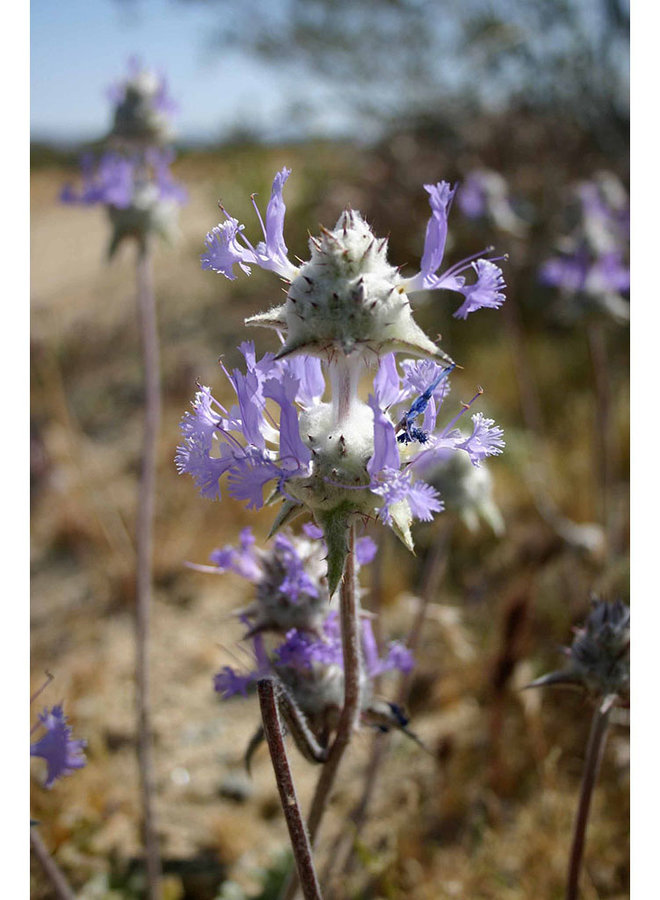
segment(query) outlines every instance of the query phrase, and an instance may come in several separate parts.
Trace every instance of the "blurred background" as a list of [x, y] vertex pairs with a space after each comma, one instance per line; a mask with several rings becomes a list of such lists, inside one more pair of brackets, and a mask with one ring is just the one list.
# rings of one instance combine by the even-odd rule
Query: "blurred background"
[[[249, 584], [186, 570], [185, 560], [202, 563], [247, 524], [264, 540], [271, 516], [249, 513], [229, 499], [212, 504], [173, 468], [179, 421], [200, 381], [226, 397], [219, 355], [229, 368], [239, 365], [238, 342], [253, 338], [259, 352], [275, 349], [269, 332], [245, 332], [242, 319], [280, 301], [279, 287], [266, 272], [230, 282], [198, 265], [205, 233], [218, 221], [218, 200], [255, 235], [250, 193], [264, 206], [275, 170], [290, 166], [285, 233], [291, 256], [307, 257], [307, 233], [333, 224], [346, 204], [362, 211], [377, 235], [390, 235], [390, 260], [416, 270], [429, 210], [423, 183], [445, 180], [461, 183], [450, 218], [446, 262], [451, 263], [491, 245], [503, 255], [508, 298], [503, 308], [456, 321], [454, 296], [440, 292], [414, 297], [417, 321], [464, 367], [453, 383], [452, 399], [468, 400], [479, 383], [485, 390], [479, 408], [505, 428], [505, 454], [488, 461], [494, 501], [504, 523], [449, 510], [415, 533], [415, 558], [382, 529], [372, 531], [383, 553], [364, 573], [384, 636], [406, 638], [420, 591], [433, 591], [408, 705], [413, 726], [431, 752], [394, 736], [346, 895], [367, 898], [560, 898], [590, 714], [588, 701], [569, 691], [521, 692], [526, 683], [561, 664], [561, 650], [588, 612], [590, 594], [628, 600], [628, 293], [606, 281], [548, 277], [547, 261], [578, 258], [586, 246], [594, 263], [602, 259], [579, 184], [591, 183], [603, 204], [623, 219], [628, 178], [628, 6], [625, 0], [448, 0], [255, 0], [251, 5], [217, 0], [76, 0], [58, 5], [32, 0], [31, 374], [32, 689], [49, 669], [56, 677], [43, 702], [64, 702], [77, 736], [88, 740], [87, 766], [46, 792], [35, 761], [31, 813], [58, 862], [84, 900], [142, 896], [133, 703], [134, 519], [142, 428], [142, 375], [134, 295], [134, 251], [126, 244], [109, 265], [105, 210], [61, 205], [61, 185], [76, 179], [80, 153], [95, 148], [111, 127], [107, 88], [123, 76], [130, 55], [165, 74], [178, 107], [175, 176], [188, 190], [177, 243], [155, 250], [164, 405], [159, 454], [152, 665], [158, 807], [168, 900], [274, 896], [287, 841], [267, 754], [258, 754], [250, 781], [241, 758], [259, 717], [255, 698], [219, 703], [211, 679], [221, 666], [242, 660], [241, 627], [230, 615], [249, 598]], [[587, 840], [584, 898], [628, 897], [628, 733], [623, 713], [610, 733]], [[372, 743], [367, 733], [354, 742], [319, 850], [322, 860], [359, 795]], [[306, 806], [318, 772], [294, 752], [294, 773]], [[51, 891], [35, 865], [31, 895], [46, 900]], [[627, 248], [622, 227], [617, 251], [625, 263]]]

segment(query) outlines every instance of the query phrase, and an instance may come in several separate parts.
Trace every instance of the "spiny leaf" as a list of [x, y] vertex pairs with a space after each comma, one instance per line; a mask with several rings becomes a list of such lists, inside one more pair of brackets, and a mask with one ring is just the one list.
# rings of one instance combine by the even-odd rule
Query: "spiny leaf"
[[316, 516], [319, 526], [323, 529], [325, 542], [328, 550], [327, 558], [329, 591], [331, 597], [337, 588], [342, 577], [348, 550], [348, 540], [352, 508], [349, 503], [339, 505], [334, 510], [317, 512]]
[[282, 505], [269, 531], [268, 538], [272, 538], [277, 532], [281, 528], [299, 515], [304, 512], [305, 508], [303, 505], [287, 499]]

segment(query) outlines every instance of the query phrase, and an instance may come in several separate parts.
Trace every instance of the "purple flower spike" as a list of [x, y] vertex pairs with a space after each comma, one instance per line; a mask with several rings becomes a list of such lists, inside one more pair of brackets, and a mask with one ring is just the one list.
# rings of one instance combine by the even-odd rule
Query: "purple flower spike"
[[47, 766], [46, 788], [50, 788], [58, 778], [72, 774], [76, 770], [82, 768], [86, 763], [83, 751], [87, 742], [83, 740], [75, 740], [71, 738], [72, 730], [67, 721], [61, 705], [56, 705], [51, 710], [45, 709], [39, 718], [41, 724], [46, 728], [46, 734], [38, 741], [30, 745], [30, 755], [40, 757], [46, 760]]

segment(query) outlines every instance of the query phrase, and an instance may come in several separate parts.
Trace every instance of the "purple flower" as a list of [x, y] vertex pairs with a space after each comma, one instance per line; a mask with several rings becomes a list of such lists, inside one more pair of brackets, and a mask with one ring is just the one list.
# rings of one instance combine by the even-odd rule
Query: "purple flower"
[[494, 420], [484, 417], [482, 413], [478, 413], [472, 416], [473, 428], [472, 434], [463, 443], [457, 444], [458, 448], [467, 451], [474, 466], [479, 466], [482, 460], [489, 456], [500, 454], [505, 445], [502, 429], [494, 424]]
[[[445, 182], [423, 185], [429, 196], [431, 214], [427, 226], [420, 272], [411, 278], [395, 277], [393, 287], [410, 291], [446, 289], [462, 293], [466, 299], [455, 316], [462, 318], [479, 308], [498, 308], [504, 300], [504, 281], [500, 269], [490, 260], [480, 259], [473, 263], [479, 253], [465, 259], [438, 275], [443, 259], [447, 235], [448, 216], [457, 187]], [[253, 264], [275, 272], [288, 281], [306, 277], [310, 288], [313, 284], [307, 269], [315, 264], [315, 258], [300, 269], [289, 261], [283, 235], [285, 208], [283, 200], [283, 187], [291, 172], [284, 167], [275, 177], [264, 223], [255, 202], [255, 207], [265, 239], [254, 246], [245, 236], [243, 227], [223, 209], [226, 220], [208, 233], [206, 239], [207, 250], [201, 257], [203, 268], [209, 268], [231, 279], [235, 278], [234, 266], [238, 264], [248, 275]], [[290, 317], [296, 313], [301, 321], [307, 319], [301, 310], [287, 308], [251, 318], [251, 323], [280, 327], [285, 319], [290, 332], [307, 332]], [[403, 313], [400, 317], [400, 332], [412, 346], [422, 338]], [[346, 219], [340, 219], [337, 227], [346, 238], [349, 228], [358, 230], [364, 224], [358, 214], [346, 213]], [[287, 354], [314, 342], [290, 334], [281, 354]], [[293, 303], [312, 303], [318, 320], [321, 304], [312, 296], [314, 289], [306, 291], [311, 297], [293, 297], [293, 289], [289, 293]], [[366, 293], [368, 282], [362, 280], [359, 289], [367, 309], [375, 309], [380, 299], [374, 294], [375, 303]], [[343, 329], [335, 324], [331, 330], [338, 333], [332, 342], [351, 347], [355, 343], [343, 336]], [[476, 273], [476, 282], [467, 285], [463, 273], [471, 269]], [[372, 252], [385, 254], [385, 240]], [[312, 238], [312, 246], [321, 249], [323, 243]], [[383, 277], [392, 277], [390, 271], [383, 268]], [[430, 350], [422, 340], [419, 346]], [[381, 282], [376, 278], [374, 287]]]
[[61, 705], [55, 705], [50, 711], [47, 707], [39, 717], [40, 723], [45, 729], [45, 734], [37, 741], [30, 744], [30, 755], [43, 758], [47, 764], [47, 775], [45, 783], [45, 788], [50, 788], [58, 778], [72, 774], [76, 770], [85, 766], [85, 760], [83, 751], [87, 741], [71, 739], [72, 729], [68, 724]]
[[506, 297], [502, 292], [505, 287], [503, 275], [499, 267], [489, 260], [485, 259], [480, 259], [470, 264], [477, 276], [477, 280], [473, 284], [464, 286], [460, 289], [465, 297], [465, 301], [453, 315], [457, 318], [466, 319], [470, 313], [482, 308], [489, 308], [498, 309], [503, 303]]
[[131, 205], [133, 196], [135, 163], [132, 159], [113, 152], [104, 153], [96, 162], [91, 154], [82, 155], [80, 162], [82, 179], [82, 189], [77, 193], [70, 184], [65, 185], [60, 195], [62, 202], [73, 204], [93, 205], [100, 204], [111, 206], [118, 209], [124, 209]]
[[244, 235], [244, 226], [240, 224], [223, 209], [226, 221], [213, 228], [206, 236], [207, 252], [202, 255], [202, 267], [219, 273], [230, 279], [236, 278], [232, 267], [237, 263], [246, 274], [250, 275], [250, 266], [254, 264], [264, 269], [273, 271], [285, 278], [290, 278], [296, 271], [296, 267], [288, 260], [287, 249], [283, 235], [283, 228], [286, 207], [283, 198], [283, 187], [290, 174], [290, 170], [285, 167], [277, 173], [273, 182], [270, 200], [267, 207], [265, 224], [253, 198], [253, 202], [263, 233], [264, 241], [258, 243], [256, 249]]
[[124, 155], [113, 151], [105, 152], [96, 160], [91, 153], [83, 155], [80, 161], [82, 181], [81, 189], [77, 190], [70, 184], [64, 186], [60, 194], [60, 200], [66, 204], [96, 205], [100, 204], [116, 210], [125, 210], [143, 202], [141, 194], [148, 185], [153, 195], [153, 202], [168, 202], [183, 205], [188, 198], [184, 188], [173, 179], [169, 167], [174, 157], [174, 152], [150, 148], [143, 154]]
[[234, 272], [234, 265], [238, 264], [245, 274], [250, 275], [251, 271], [250, 265], [259, 263], [253, 250], [242, 246], [238, 239], [244, 228], [237, 220], [228, 216], [226, 220], [216, 226], [206, 235], [205, 242], [207, 250], [201, 257], [202, 268], [211, 270], [224, 275], [228, 279], [233, 280], [237, 277]]
[[[226, 374], [236, 393], [239, 405], [228, 414], [212, 396], [208, 387], [202, 387], [193, 401], [193, 412], [185, 414], [180, 426], [184, 439], [177, 451], [176, 462], [179, 472], [191, 474], [205, 496], [220, 499], [219, 479], [227, 472], [229, 493], [237, 499], [245, 500], [250, 508], [260, 508], [263, 504], [263, 489], [272, 480], [281, 483], [288, 477], [307, 472], [312, 453], [301, 439], [298, 421], [299, 413], [296, 404], [307, 393], [286, 362], [276, 362], [271, 353], [256, 361], [253, 344], [246, 342], [240, 348], [246, 360], [246, 372], [235, 369], [231, 375]], [[277, 425], [266, 410], [267, 398], [275, 400], [280, 407], [280, 419]]]
[[433, 513], [442, 511], [443, 506], [435, 489], [431, 486], [419, 480], [412, 482], [412, 471], [401, 471], [390, 468], [385, 468], [378, 473], [378, 480], [371, 483], [371, 490], [383, 498], [383, 505], [380, 512], [380, 516], [385, 524], [392, 525], [391, 509], [393, 505], [403, 502], [408, 503], [412, 517], [425, 521], [430, 521], [433, 517]]
[[375, 398], [371, 395], [368, 400], [369, 405], [372, 410], [374, 418], [374, 451], [367, 465], [367, 471], [372, 478], [376, 477], [383, 470], [398, 470], [400, 464], [399, 451], [394, 427], [391, 422], [380, 408]]
[[482, 177], [480, 171], [474, 171], [469, 173], [461, 187], [457, 200], [458, 205], [461, 211], [467, 218], [476, 219], [483, 217], [486, 213], [486, 193]]
[[494, 227], [519, 236], [524, 234], [528, 224], [517, 215], [512, 206], [507, 182], [502, 175], [495, 171], [487, 169], [476, 169], [468, 174], [457, 196], [457, 202], [462, 213], [469, 219], [488, 219]]
[[[323, 670], [332, 667], [343, 669], [343, 656], [340, 627], [337, 612], [331, 611], [325, 618], [320, 637], [295, 628], [288, 631], [280, 644], [275, 647], [269, 655], [265, 652], [263, 644], [254, 639], [256, 665], [252, 671], [241, 675], [227, 665], [214, 678], [215, 689], [224, 700], [237, 694], [246, 696], [249, 688], [260, 678], [275, 673], [287, 683], [296, 680], [289, 677], [291, 672], [308, 673], [311, 677], [316, 670], [320, 675]], [[370, 620], [364, 617], [361, 621], [362, 643], [366, 674], [369, 679], [388, 671], [398, 670], [405, 673], [412, 670], [414, 662], [411, 652], [399, 642], [395, 641], [388, 644], [384, 659], [379, 653]]]
[[[480, 413], [473, 416], [473, 432], [468, 438], [455, 427], [457, 421], [479, 396], [480, 392], [444, 427], [436, 431], [437, 412], [449, 393], [448, 375], [453, 367], [442, 367], [431, 361], [403, 362], [404, 376], [400, 379], [393, 355], [383, 357], [376, 380], [385, 383], [390, 397], [399, 397], [386, 414], [374, 396], [368, 400], [374, 415], [374, 453], [367, 466], [371, 478], [370, 489], [383, 499], [379, 516], [388, 525], [392, 524], [392, 508], [405, 500], [413, 517], [426, 522], [444, 507], [434, 487], [422, 481], [413, 479], [413, 475], [430, 468], [440, 460], [446, 460], [448, 455], [460, 451], [467, 453], [473, 465], [478, 466], [485, 457], [500, 454], [504, 446], [502, 429]], [[415, 424], [416, 419], [424, 415], [422, 429]]]
[[359, 566], [366, 565], [373, 561], [376, 555], [378, 549], [376, 544], [369, 536], [356, 540], [356, 559]]
[[[447, 220], [457, 185], [453, 188], [446, 182], [440, 182], [435, 185], [424, 185], [429, 194], [432, 214], [427, 225], [423, 256], [419, 273], [402, 281], [402, 286], [408, 291], [444, 289], [456, 291], [464, 295], [465, 301], [453, 316], [465, 319], [468, 314], [482, 308], [499, 308], [505, 300], [503, 292], [505, 285], [501, 270], [489, 259], [477, 259], [473, 256], [460, 261], [441, 274], [437, 274], [443, 260], [447, 231]], [[466, 285], [466, 279], [461, 273], [471, 269], [476, 273], [476, 282]]]
[[617, 178], [609, 173], [599, 173], [595, 179], [575, 186], [571, 206], [578, 219], [570, 234], [558, 242], [559, 252], [545, 261], [539, 271], [539, 279], [542, 283], [559, 289], [563, 315], [570, 320], [584, 313], [592, 311], [603, 313], [620, 322], [629, 321], [629, 303], [625, 297], [630, 287], [630, 272], [627, 257], [629, 241], [629, 213], [627, 193]]
[[229, 666], [226, 666], [214, 676], [214, 690], [219, 693], [222, 699], [228, 699], [233, 696], [240, 695], [247, 698], [248, 689], [256, 682], [260, 676], [257, 672], [250, 672], [244, 675], [239, 674]]
[[294, 543], [285, 534], [278, 534], [275, 538], [275, 553], [285, 573], [285, 577], [279, 586], [279, 591], [284, 594], [295, 604], [303, 594], [317, 599], [321, 593], [319, 586], [306, 571], [304, 561], [300, 556]]
[[221, 572], [230, 570], [252, 582], [258, 582], [262, 574], [259, 558], [254, 549], [255, 538], [248, 526], [241, 531], [239, 548], [235, 548], [228, 545], [221, 549], [214, 550], [210, 556], [210, 560]]

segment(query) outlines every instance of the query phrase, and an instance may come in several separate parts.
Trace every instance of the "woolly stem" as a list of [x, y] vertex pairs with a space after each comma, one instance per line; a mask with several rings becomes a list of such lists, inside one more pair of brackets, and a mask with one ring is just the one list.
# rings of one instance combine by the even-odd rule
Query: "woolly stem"
[[[307, 823], [312, 847], [315, 842], [335, 780], [340, 763], [359, 721], [361, 706], [361, 678], [360, 613], [356, 577], [355, 552], [355, 524], [350, 526], [348, 552], [340, 592], [340, 609], [344, 674], [344, 704], [334, 740], [316, 786]], [[283, 894], [283, 900], [292, 900], [297, 890], [297, 878], [290, 877]]]
[[58, 900], [75, 900], [75, 895], [63, 873], [48, 851], [35, 827], [30, 827], [30, 840], [33, 851], [52, 887]]
[[314, 866], [310, 842], [300, 810], [283, 737], [275, 685], [272, 679], [263, 679], [258, 682], [258, 693], [265, 736], [267, 740], [281, 802], [288, 829], [299, 881], [305, 900], [321, 900], [321, 894]]
[[142, 811], [142, 825], [148, 885], [148, 897], [152, 900], [160, 900], [162, 893], [161, 881], [162, 873], [158, 842], [155, 808], [155, 783], [152, 746], [152, 731], [150, 701], [149, 653], [150, 611], [152, 588], [153, 521], [154, 516], [156, 459], [161, 400], [160, 395], [159, 352], [151, 251], [150, 246], [146, 243], [138, 252], [136, 277], [138, 314], [143, 356], [145, 392], [144, 403], [144, 428], [136, 526], [137, 571], [136, 576], [136, 701], [139, 775]]
[[331, 385], [333, 412], [333, 422], [340, 427], [349, 417], [353, 403], [359, 398], [357, 393], [360, 376], [365, 365], [359, 357], [346, 357], [342, 355], [328, 364], [328, 372]]
[[[340, 882], [342, 877], [351, 871], [357, 842], [366, 821], [369, 807], [374, 793], [381, 766], [386, 758], [389, 746], [388, 734], [377, 732], [372, 739], [372, 745], [362, 794], [349, 816], [353, 829], [342, 828], [336, 839], [328, 856], [328, 862], [322, 874], [322, 882], [324, 886], [333, 873]], [[436, 596], [446, 568], [448, 556], [447, 552], [453, 529], [453, 523], [441, 531], [427, 557], [424, 567], [416, 612], [405, 644], [412, 654], [418, 646], [429, 603]], [[400, 672], [395, 702], [402, 707], [406, 705], [411, 679], [410, 673]]]
[[614, 697], [606, 697], [594, 711], [587, 748], [580, 795], [574, 828], [569, 865], [566, 900], [578, 900], [578, 884], [583, 854], [586, 831], [593, 791], [601, 763]]

